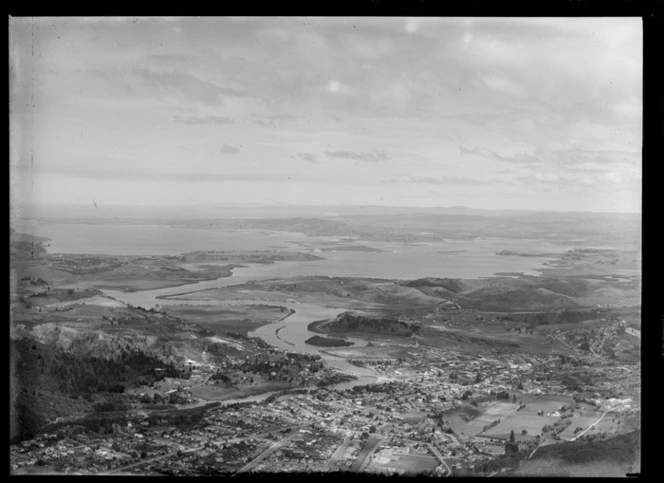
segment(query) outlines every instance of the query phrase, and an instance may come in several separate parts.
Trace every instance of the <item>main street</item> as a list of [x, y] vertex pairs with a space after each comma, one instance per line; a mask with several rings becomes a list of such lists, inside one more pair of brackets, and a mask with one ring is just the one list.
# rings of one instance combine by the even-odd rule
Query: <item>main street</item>
[[235, 473], [236, 474], [244, 473], [250, 471], [268, 456], [280, 447], [287, 441], [291, 439], [297, 435], [297, 432], [293, 431], [288, 435], [278, 441], [274, 443], [267, 449]]
[[[131, 469], [159, 461], [176, 455], [179, 449], [184, 455], [205, 449], [205, 445], [201, 445], [193, 448], [181, 449], [181, 445], [177, 445], [178, 447], [164, 454], [145, 459], [126, 465], [116, 468], [108, 472], [100, 473], [105, 475], [126, 472]], [[300, 424], [245, 436], [228, 439], [223, 441], [226, 444], [239, 442], [246, 439], [255, 438], [261, 438], [269, 434], [287, 430], [295, 431], [309, 425], [309, 423], [305, 424]], [[154, 438], [162, 443], [173, 444], [173, 442], [159, 438]], [[294, 436], [295, 432], [289, 435], [277, 442], [277, 443], [285, 441], [289, 437]], [[257, 463], [255, 458], [248, 464]], [[246, 471], [246, 466], [239, 471]], [[259, 456], [264, 456], [265, 452]]]
[[367, 440], [366, 446], [362, 449], [354, 465], [357, 473], [361, 473], [366, 467], [369, 463], [371, 455], [373, 454], [385, 437], [378, 435], [372, 435], [369, 440]]

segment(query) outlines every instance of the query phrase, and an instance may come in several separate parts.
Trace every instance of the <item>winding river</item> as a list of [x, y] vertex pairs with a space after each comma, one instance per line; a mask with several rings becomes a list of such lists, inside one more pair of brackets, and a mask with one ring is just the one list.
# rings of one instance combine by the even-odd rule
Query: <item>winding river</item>
[[[291, 315], [279, 321], [266, 324], [249, 333], [249, 337], [259, 337], [267, 343], [282, 350], [306, 353], [319, 355], [328, 366], [356, 376], [355, 380], [334, 385], [338, 389], [346, 389], [354, 386], [375, 383], [379, 377], [372, 369], [355, 366], [345, 359], [330, 352], [330, 348], [322, 348], [306, 344], [305, 340], [315, 334], [306, 328], [313, 321], [332, 318], [347, 309], [326, 307], [317, 304], [286, 301], [279, 301], [278, 305], [287, 307], [293, 311]], [[192, 305], [217, 305], [225, 307], [231, 306], [264, 305], [271, 303], [264, 300], [243, 299], [239, 300], [183, 300], [163, 298], [189, 292], [221, 288], [269, 278], [271, 265], [256, 264], [234, 269], [232, 276], [180, 286], [133, 292], [126, 292], [102, 289], [104, 294], [126, 304], [150, 309], [159, 306], [187, 304]], [[354, 338], [346, 338], [354, 343], [354, 347], [366, 346], [368, 341]]]

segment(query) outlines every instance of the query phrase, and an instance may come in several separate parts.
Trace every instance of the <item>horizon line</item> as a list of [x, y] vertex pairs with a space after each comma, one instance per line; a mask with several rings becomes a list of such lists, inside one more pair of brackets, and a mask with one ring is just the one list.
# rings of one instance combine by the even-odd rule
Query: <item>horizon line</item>
[[[609, 211], [575, 210], [534, 209], [512, 208], [481, 208], [464, 205], [451, 205], [447, 206], [435, 205], [431, 206], [415, 205], [343, 204], [300, 204], [277, 202], [279, 203], [254, 203], [250, 202], [240, 203], [220, 203], [214, 202], [185, 204], [181, 203], [171, 204], [120, 204], [116, 203], [102, 204], [97, 202], [96, 205], [100, 207], [127, 208], [137, 207], [150, 208], [180, 207], [185, 208], [203, 207], [254, 208], [266, 207], [273, 208], [299, 207], [304, 208], [365, 208], [429, 210], [444, 209], [460, 209], [493, 212], [521, 212], [532, 213], [595, 214], [623, 214], [642, 215], [642, 211]], [[27, 202], [17, 203], [14, 207], [65, 207], [69, 206], [82, 207], [92, 207], [93, 201], [89, 203], [57, 203]]]

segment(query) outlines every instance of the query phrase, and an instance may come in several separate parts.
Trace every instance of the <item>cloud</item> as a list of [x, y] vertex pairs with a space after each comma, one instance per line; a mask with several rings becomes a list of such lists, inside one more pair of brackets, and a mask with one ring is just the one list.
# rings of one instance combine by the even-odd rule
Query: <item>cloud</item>
[[239, 148], [225, 144], [221, 147], [221, 152], [225, 154], [240, 154], [240, 152]]
[[176, 22], [181, 19], [178, 17], [138, 17], [116, 16], [100, 16], [98, 17], [81, 17], [75, 18], [77, 22], [97, 24], [135, 23], [160, 21], [165, 22]]
[[406, 32], [411, 33], [416, 33], [419, 29], [419, 24], [416, 19], [409, 19], [406, 21], [405, 28]]
[[490, 89], [498, 92], [499, 93], [506, 93], [514, 96], [518, 96], [524, 94], [523, 88], [515, 82], [505, 76], [495, 74], [480, 74], [479, 77], [482, 82]]
[[521, 154], [509, 157], [500, 155], [494, 151], [487, 148], [479, 147], [469, 149], [459, 145], [459, 149], [461, 156], [471, 155], [475, 155], [489, 159], [508, 163], [531, 164], [540, 164], [541, 162], [539, 159], [533, 156]]
[[338, 81], [334, 80], [331, 80], [328, 84], [328, 90], [333, 93], [335, 93], [339, 91], [341, 87], [341, 85]]
[[603, 173], [602, 176], [603, 178], [613, 184], [619, 184], [623, 183], [621, 178], [617, 173], [613, 172]]
[[190, 116], [186, 117], [180, 116], [176, 116], [173, 118], [175, 122], [187, 124], [207, 124], [211, 125], [220, 124], [233, 124], [236, 122], [233, 118], [221, 116], [208, 115], [206, 116]]
[[408, 34], [418, 33], [424, 25], [434, 25], [439, 24], [445, 22], [445, 19], [441, 18], [433, 17], [417, 17], [415, 18], [404, 18], [405, 22], [404, 29]]
[[277, 127], [275, 123], [271, 121], [257, 120], [252, 120], [253, 123], [262, 127], [266, 127], [275, 128]]
[[112, 169], [105, 167], [84, 167], [80, 165], [74, 166], [50, 166], [41, 172], [50, 175], [57, 174], [80, 179], [109, 181], [163, 181], [168, 182], [173, 181], [188, 182], [225, 181], [271, 181], [284, 179], [284, 175], [260, 172], [242, 173], [222, 173], [193, 171], [179, 172], [171, 171], [138, 169], [134, 170], [120, 169]]
[[334, 79], [332, 79], [325, 86], [327, 91], [333, 94], [348, 94], [353, 91], [350, 86]]
[[276, 115], [270, 116], [270, 119], [281, 121], [289, 122], [293, 122], [297, 121], [297, 118], [291, 115], [285, 114], [281, 114], [283, 115]]
[[390, 155], [384, 151], [374, 149], [370, 152], [337, 151], [325, 151], [325, 155], [329, 157], [354, 160], [358, 161], [379, 162], [386, 161], [392, 158]]
[[299, 153], [297, 156], [301, 159], [314, 163], [316, 163], [316, 159], [314, 155], [307, 153]]
[[236, 89], [220, 86], [215, 83], [181, 71], [158, 71], [142, 67], [134, 67], [133, 74], [138, 77], [143, 84], [158, 91], [162, 94], [175, 94], [210, 104], [221, 104], [224, 97], [235, 97], [239, 98], [254, 97], [250, 94]]
[[408, 182], [415, 183], [441, 185], [445, 184], [466, 185], [482, 185], [490, 182], [467, 177], [442, 175], [441, 177], [431, 177], [413, 176], [408, 179]]
[[554, 174], [550, 173], [536, 172], [533, 176], [536, 180], [546, 182], [556, 182], [560, 181], [560, 177]]
[[[35, 162], [90, 165], [94, 159], [81, 153], [82, 149], [138, 159], [109, 165], [109, 169], [146, 171], [152, 168], [186, 172], [193, 161], [220, 171], [219, 161], [243, 159], [252, 138], [252, 170], [273, 153], [286, 154], [278, 172], [300, 169], [327, 180], [340, 169], [361, 163], [382, 168], [378, 179], [395, 177], [400, 190], [393, 190], [394, 202], [408, 202], [408, 190], [425, 199], [426, 191], [471, 191], [479, 176], [513, 181], [527, 175], [523, 188], [495, 201], [496, 206], [521, 196], [529, 203], [531, 193], [545, 185], [566, 194], [567, 178], [587, 179], [590, 187], [611, 186], [618, 192], [640, 181], [642, 31], [639, 19], [430, 18], [321, 18], [253, 17], [242, 19], [185, 17], [173, 22], [108, 18], [79, 22], [72, 19], [11, 19], [12, 95], [12, 121], [26, 119], [22, 132], [30, 132], [28, 111], [41, 125], [35, 141], [44, 152], [35, 154]], [[455, 157], [456, 147], [472, 169], [441, 170], [441, 159]], [[292, 193], [293, 202], [307, 202], [305, 194]], [[222, 141], [238, 142], [223, 154]], [[588, 199], [581, 195], [574, 199], [580, 206]], [[122, 201], [121, 186], [114, 196]], [[28, 100], [34, 92], [36, 107]]]
[[161, 54], [150, 54], [145, 56], [145, 59], [149, 62], [155, 62], [161, 64], [168, 64], [168, 65], [189, 63], [192, 59], [191, 55], [182, 53], [166, 54], [159, 53]]
[[[490, 160], [517, 165], [538, 170], [537, 174], [527, 179], [543, 182], [557, 182], [565, 175], [582, 177], [586, 175], [602, 176], [607, 181], [615, 182], [618, 177], [628, 178], [633, 180], [640, 181], [641, 171], [640, 163], [641, 157], [640, 153], [629, 151], [620, 151], [581, 149], [535, 150], [533, 154], [517, 154], [509, 156], [503, 156], [490, 149], [480, 147], [469, 149], [459, 146], [461, 156], [474, 155]], [[500, 174], [514, 174], [512, 170], [501, 170]], [[542, 173], [543, 168], [547, 170], [547, 175]]]

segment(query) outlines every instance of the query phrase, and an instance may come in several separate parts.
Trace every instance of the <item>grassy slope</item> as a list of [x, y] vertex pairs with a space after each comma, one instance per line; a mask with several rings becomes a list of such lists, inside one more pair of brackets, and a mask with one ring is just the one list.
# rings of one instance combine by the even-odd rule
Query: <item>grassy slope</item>
[[589, 442], [577, 441], [551, 445], [540, 448], [530, 460], [523, 462], [519, 468], [511, 474], [515, 476], [622, 476], [629, 472], [638, 471], [641, 442], [641, 431], [637, 430], [630, 433], [619, 435], [608, 439]]

